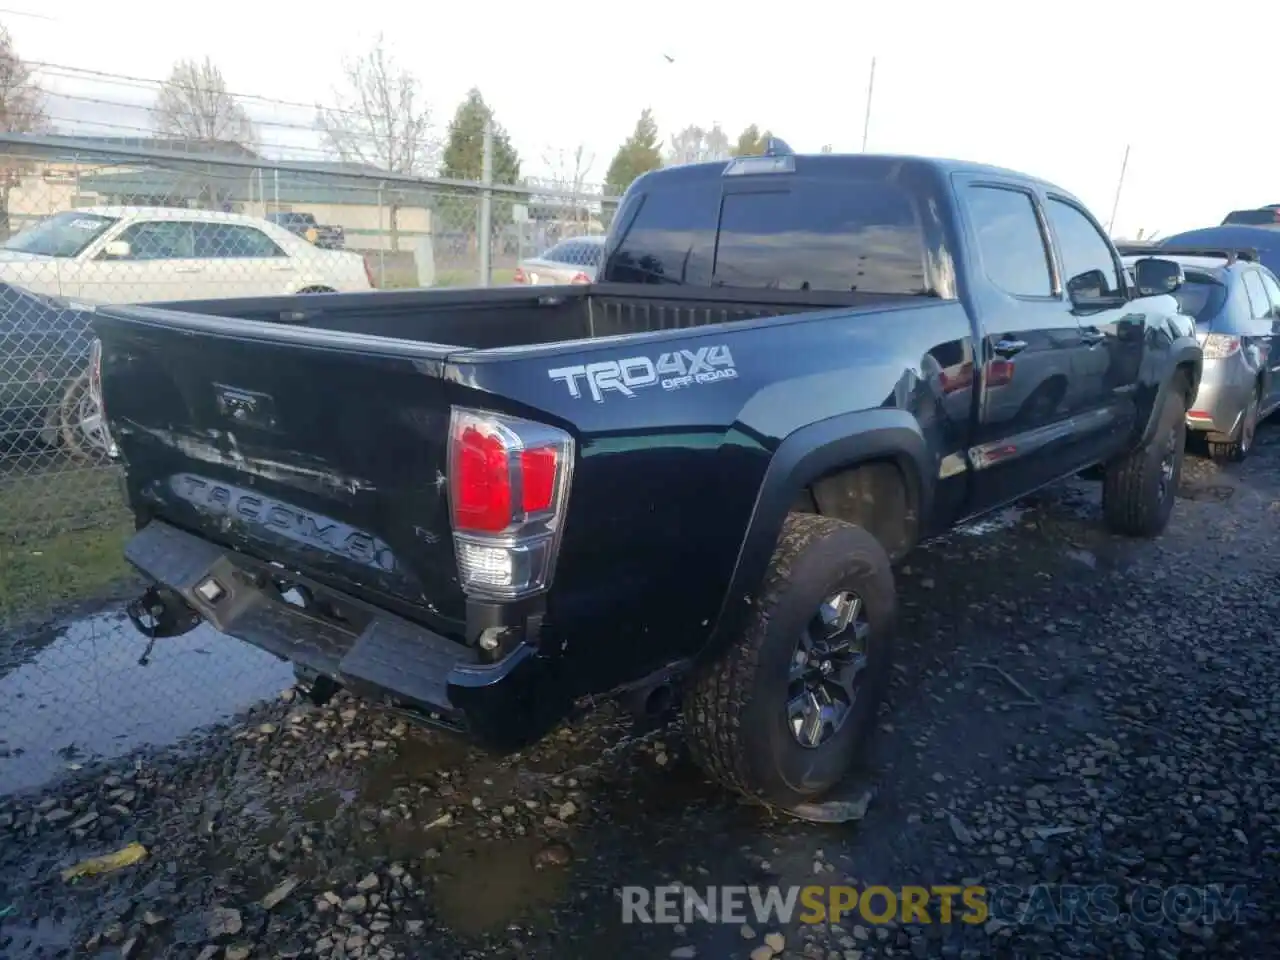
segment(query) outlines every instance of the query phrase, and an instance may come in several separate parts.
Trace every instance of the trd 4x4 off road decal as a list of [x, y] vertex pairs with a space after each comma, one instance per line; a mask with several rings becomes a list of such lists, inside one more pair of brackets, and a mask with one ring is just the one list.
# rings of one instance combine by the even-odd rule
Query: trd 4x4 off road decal
[[594, 401], [603, 403], [605, 392], [612, 391], [627, 397], [634, 397], [637, 390], [657, 386], [667, 391], [734, 378], [738, 375], [729, 349], [725, 344], [691, 350], [664, 352], [654, 359], [646, 355], [552, 369], [547, 372], [551, 379], [564, 382], [573, 398], [582, 396], [581, 382], [585, 381], [587, 389]]

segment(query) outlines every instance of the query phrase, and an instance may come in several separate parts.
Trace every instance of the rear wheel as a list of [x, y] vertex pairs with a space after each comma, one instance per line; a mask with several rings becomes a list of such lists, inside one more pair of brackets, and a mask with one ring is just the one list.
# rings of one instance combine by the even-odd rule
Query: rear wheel
[[299, 291], [299, 295], [308, 294], [324, 294], [338, 292], [331, 288], [322, 286], [306, 287]]
[[790, 810], [818, 799], [845, 777], [871, 728], [886, 686], [895, 611], [895, 589], [889, 558], [877, 540], [864, 529], [826, 516], [790, 514], [744, 633], [719, 659], [694, 675], [684, 709], [692, 755], [708, 774], [729, 788], [771, 806]]
[[1261, 388], [1259, 386], [1252, 395], [1233, 436], [1224, 440], [1213, 439], [1219, 434], [1211, 436], [1207, 441], [1211, 458], [1240, 462], [1246, 459], [1253, 448], [1259, 417]]

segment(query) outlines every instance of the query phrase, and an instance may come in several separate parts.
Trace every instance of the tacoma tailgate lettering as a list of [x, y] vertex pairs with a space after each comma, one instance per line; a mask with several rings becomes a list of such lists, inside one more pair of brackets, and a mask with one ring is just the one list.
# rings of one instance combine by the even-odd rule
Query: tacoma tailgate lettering
[[327, 552], [388, 573], [395, 572], [396, 562], [389, 546], [374, 536], [331, 518], [300, 509], [249, 490], [186, 473], [171, 477], [170, 487], [177, 496], [203, 514], [234, 520], [275, 533], [297, 543]]

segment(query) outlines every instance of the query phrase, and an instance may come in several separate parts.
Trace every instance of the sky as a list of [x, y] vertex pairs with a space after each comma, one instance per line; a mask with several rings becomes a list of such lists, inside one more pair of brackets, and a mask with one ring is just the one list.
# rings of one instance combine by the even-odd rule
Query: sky
[[380, 33], [393, 56], [418, 77], [441, 133], [467, 89], [478, 86], [520, 152], [527, 174], [556, 176], [578, 145], [593, 162], [587, 181], [598, 182], [644, 106], [652, 108], [665, 137], [688, 124], [720, 124], [732, 138], [750, 122], [771, 129], [799, 152], [861, 150], [871, 62], [876, 59], [867, 148], [870, 152], [920, 154], [992, 163], [1042, 177], [1079, 196], [1106, 227], [1110, 221], [1127, 147], [1129, 156], [1112, 231], [1115, 236], [1162, 235], [1218, 223], [1232, 209], [1280, 202], [1280, 137], [1265, 111], [1275, 72], [1267, 38], [1280, 35], [1280, 4], [1245, 4], [1226, 16], [1201, 7], [1193, 18], [1166, 4], [1136, 0], [1112, 4], [1079, 0], [1071, 6], [986, 1], [879, 4], [802, 0], [731, 7], [706, 0], [550, 5], [491, 0], [486, 4], [319, 4], [226, 0], [207, 7], [149, 0], [0, 0], [0, 16], [23, 59], [40, 63], [41, 82], [54, 94], [49, 111], [83, 133], [118, 134], [144, 124], [153, 86], [72, 75], [65, 67], [160, 80], [178, 58], [212, 56], [233, 92], [299, 103], [297, 107], [248, 104], [266, 143], [290, 148], [298, 158], [315, 149], [312, 102], [332, 103], [344, 60], [366, 52]]

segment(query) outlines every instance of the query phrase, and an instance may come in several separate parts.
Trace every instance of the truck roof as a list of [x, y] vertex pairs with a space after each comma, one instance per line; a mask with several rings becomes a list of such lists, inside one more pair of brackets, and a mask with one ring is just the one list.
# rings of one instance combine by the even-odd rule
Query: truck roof
[[[795, 154], [797, 170], [807, 169], [811, 172], [854, 165], [879, 164], [886, 166], [900, 164], [931, 168], [943, 177], [957, 172], [1023, 182], [1076, 200], [1072, 193], [1051, 182], [1022, 172], [996, 166], [955, 159], [899, 154]], [[657, 176], [665, 179], [701, 179], [721, 176], [730, 161], [706, 161], [663, 168], [644, 174], [642, 180]]]

